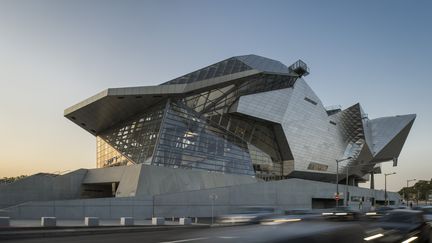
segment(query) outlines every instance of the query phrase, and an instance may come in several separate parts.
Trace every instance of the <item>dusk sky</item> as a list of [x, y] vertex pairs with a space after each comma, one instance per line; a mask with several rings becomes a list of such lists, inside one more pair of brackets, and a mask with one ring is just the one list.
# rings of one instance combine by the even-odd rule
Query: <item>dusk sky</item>
[[[62, 116], [64, 109], [107, 88], [118, 87], [155, 85], [235, 55], [256, 54], [281, 61], [288, 66], [300, 58], [309, 65], [311, 72], [305, 79], [326, 106], [341, 105], [344, 109], [360, 101], [369, 118], [416, 113], [417, 118], [400, 156], [398, 167], [392, 167], [392, 162], [384, 164], [382, 171], [398, 173], [388, 178], [388, 189], [397, 191], [411, 178], [430, 180], [432, 176], [432, 83], [430, 78], [432, 70], [432, 1], [317, 1], [233, 1], [124, 1], [0, 0], [0, 82], [1, 86], [0, 105], [0, 177], [43, 172], [52, 172], [96, 167], [96, 138]], [[376, 175], [376, 188], [384, 189], [384, 175]]]

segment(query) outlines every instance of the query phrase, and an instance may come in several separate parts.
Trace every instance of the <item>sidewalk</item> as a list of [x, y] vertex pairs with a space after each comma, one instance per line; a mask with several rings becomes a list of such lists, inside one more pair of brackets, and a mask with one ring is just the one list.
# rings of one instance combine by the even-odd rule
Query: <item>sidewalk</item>
[[151, 224], [151, 220], [135, 220], [134, 225], [132, 226], [124, 226], [120, 225], [120, 220], [100, 220], [99, 226], [91, 227], [85, 226], [84, 220], [57, 220], [57, 227], [42, 227], [40, 221], [41, 220], [10, 220], [10, 227], [0, 227], [0, 240], [31, 238], [62, 237], [67, 236], [86, 235], [119, 233], [140, 232], [165, 231], [175, 229], [190, 228], [188, 229], [199, 228], [207, 228], [211, 226], [204, 224], [180, 225], [178, 221], [165, 221], [165, 225], [156, 226]]
[[[20, 227], [18, 228], [25, 227], [41, 227], [41, 221], [40, 219], [36, 219], [22, 220], [11, 219], [10, 222], [10, 227]], [[84, 223], [84, 219], [80, 220], [67, 220], [57, 219], [57, 227], [87, 227]], [[120, 223], [120, 219], [116, 220], [112, 219], [107, 220], [101, 219], [99, 221], [99, 226], [121, 226]], [[148, 226], [152, 225], [152, 224], [151, 220], [134, 220], [134, 226]], [[164, 225], [179, 225], [178, 219], [177, 221], [166, 220]], [[1, 232], [2, 228], [0, 228]]]

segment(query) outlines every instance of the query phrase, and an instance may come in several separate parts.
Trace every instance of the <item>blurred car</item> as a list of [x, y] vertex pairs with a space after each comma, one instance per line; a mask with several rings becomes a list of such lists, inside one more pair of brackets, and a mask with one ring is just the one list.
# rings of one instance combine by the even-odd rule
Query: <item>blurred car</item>
[[407, 210], [397, 209], [388, 212], [383, 217], [379, 219], [377, 223], [371, 225], [370, 230], [366, 237], [364, 239], [365, 241], [376, 242], [426, 242], [430, 242], [431, 228], [426, 222], [422, 211], [414, 210]]
[[381, 206], [376, 209], [365, 213], [366, 220], [367, 219], [375, 220], [380, 218], [386, 214], [388, 212], [392, 210], [395, 210], [396, 208], [389, 206]]
[[417, 209], [423, 211], [425, 220], [431, 224], [432, 224], [432, 205], [430, 206], [421, 206]]
[[9, 213], [5, 210], [0, 209], [0, 217], [9, 217]]
[[333, 220], [358, 220], [360, 219], [362, 215], [360, 211], [351, 207], [347, 206], [342, 206], [336, 208], [328, 209], [320, 214], [326, 219]]
[[363, 228], [357, 224], [350, 224], [335, 222], [328, 222], [320, 220], [321, 221], [302, 221], [290, 224], [282, 224], [270, 226], [254, 225], [246, 225], [239, 227], [214, 227], [210, 229], [204, 229], [197, 231], [189, 231], [185, 234], [171, 241], [172, 242], [189, 242], [189, 240], [194, 242], [217, 243], [235, 243], [242, 242], [265, 243], [296, 243], [300, 242], [311, 243], [363, 243], [364, 235]]
[[276, 209], [271, 207], [241, 207], [235, 212], [231, 214], [221, 215], [216, 219], [216, 223], [221, 224], [252, 224], [259, 223], [263, 218], [278, 214], [282, 214], [282, 211]]
[[263, 225], [275, 225], [279, 224], [296, 222], [312, 220], [320, 219], [321, 217], [321, 213], [319, 212], [314, 211], [310, 210], [293, 210], [289, 211], [285, 211], [284, 215], [275, 214], [277, 215], [268, 216], [263, 218], [260, 223]]

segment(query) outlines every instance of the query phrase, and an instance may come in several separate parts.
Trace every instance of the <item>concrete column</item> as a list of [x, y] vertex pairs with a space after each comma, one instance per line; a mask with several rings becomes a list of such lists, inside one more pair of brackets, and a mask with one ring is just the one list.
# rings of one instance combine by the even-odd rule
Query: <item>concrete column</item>
[[190, 225], [192, 222], [191, 218], [180, 218], [179, 220], [179, 224], [182, 225]]
[[374, 189], [374, 172], [373, 171], [369, 174], [371, 175], [370, 184], [370, 189]]
[[120, 224], [123, 226], [129, 226], [134, 225], [134, 218], [132, 217], [121, 217], [120, 220]]
[[99, 218], [97, 217], [85, 217], [85, 225], [88, 226], [99, 226]]
[[55, 227], [56, 225], [56, 217], [41, 217], [41, 226], [44, 227]]
[[152, 220], [152, 225], [164, 225], [165, 223], [165, 219], [161, 217], [153, 217]]

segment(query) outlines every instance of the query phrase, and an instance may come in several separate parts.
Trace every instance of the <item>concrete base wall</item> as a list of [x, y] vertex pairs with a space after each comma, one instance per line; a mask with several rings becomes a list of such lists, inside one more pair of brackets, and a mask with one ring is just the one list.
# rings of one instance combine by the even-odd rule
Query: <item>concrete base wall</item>
[[[183, 216], [196, 217], [207, 217], [211, 215], [212, 200], [209, 195], [216, 194], [218, 199], [214, 201], [214, 211], [215, 215], [230, 213], [243, 206], [270, 206], [285, 210], [304, 209], [312, 209], [312, 199], [334, 199], [334, 195], [336, 188], [335, 184], [304, 180], [300, 179], [288, 179], [288, 180], [269, 182], [260, 182], [253, 184], [241, 185], [235, 186], [168, 194], [155, 196], [155, 215], [160, 216], [170, 216], [179, 217]], [[372, 190], [358, 187], [348, 186], [350, 196], [364, 197], [366, 199], [374, 197], [377, 200], [384, 200], [384, 191]], [[366, 200], [359, 207], [360, 202], [349, 202], [349, 206], [367, 211], [371, 206], [371, 202]], [[400, 197], [398, 193], [388, 192], [388, 197], [389, 201], [395, 201], [398, 206], [400, 202]], [[345, 194], [345, 185], [339, 185], [339, 192]]]
[[116, 193], [116, 197], [121, 197], [142, 196], [196, 190], [244, 184], [256, 183], [257, 179], [251, 176], [217, 173], [200, 170], [191, 170], [185, 169], [164, 167], [145, 165], [138, 165], [122, 166], [109, 168], [89, 169], [83, 183], [88, 184], [93, 184], [115, 182], [120, 182]]
[[104, 168], [93, 169], [89, 169], [87, 174], [82, 183], [85, 184], [93, 184], [110, 183], [114, 182], [119, 183], [116, 193], [115, 197], [131, 197], [136, 196], [136, 193], [139, 179], [142, 168], [142, 165], [133, 165], [129, 166], [124, 166]]
[[[297, 179], [288, 179], [288, 180], [269, 182], [262, 182], [200, 190], [171, 193], [149, 196], [70, 200], [38, 202], [29, 202], [5, 209], [2, 216], [27, 219], [45, 216], [52, 216], [61, 219], [82, 219], [86, 217], [98, 217], [102, 219], [118, 219], [122, 217], [133, 217], [137, 219], [148, 219], [153, 216], [160, 217], [207, 217], [211, 216], [212, 201], [209, 195], [218, 195], [214, 203], [214, 211], [215, 215], [230, 213], [243, 206], [269, 206], [287, 210], [312, 208], [312, 199], [334, 199], [335, 184]], [[373, 190], [349, 186], [350, 196], [366, 198], [360, 209], [366, 210], [370, 208], [371, 203], [368, 199], [374, 197], [378, 200], [384, 201], [384, 191]], [[397, 193], [389, 192], [388, 197], [390, 201], [400, 202], [400, 197]], [[339, 184], [339, 191], [345, 194], [345, 186]], [[359, 202], [350, 202], [350, 206], [359, 208]]]
[[185, 169], [143, 165], [139, 179], [137, 192], [136, 196], [149, 195], [155, 195], [205, 189], [238, 185], [249, 184], [253, 184], [257, 182], [256, 178], [251, 176], [231, 174], [227, 174], [215, 172], [211, 172], [200, 170]]
[[84, 217], [97, 217], [101, 219], [119, 219], [122, 217], [132, 217], [138, 219], [142, 219], [151, 218], [153, 211], [153, 201], [152, 197], [130, 197], [128, 198], [110, 198], [90, 199], [68, 200], [53, 201], [33, 202], [29, 202], [19, 205], [3, 209], [0, 213], [7, 215], [13, 219], [38, 219], [42, 217], [55, 217], [58, 219], [84, 219]]
[[0, 185], [0, 209], [28, 201], [40, 201], [64, 199], [75, 199], [80, 197], [82, 180], [86, 176], [87, 170], [83, 169], [80, 169], [64, 175], [59, 175], [39, 173], [20, 180], [13, 183]]
[[215, 173], [199, 170], [192, 170], [144, 165], [132, 165], [107, 168], [91, 169], [82, 169], [63, 175], [41, 174], [37, 174], [18, 181], [11, 184], [0, 185], [0, 209], [31, 201], [40, 201], [74, 199], [81, 199], [82, 184], [93, 185], [117, 182], [118, 187], [115, 193], [115, 197], [145, 197], [150, 195], [197, 190], [219, 187], [245, 184], [256, 183], [257, 179], [251, 176], [236, 175], [232, 174]]

